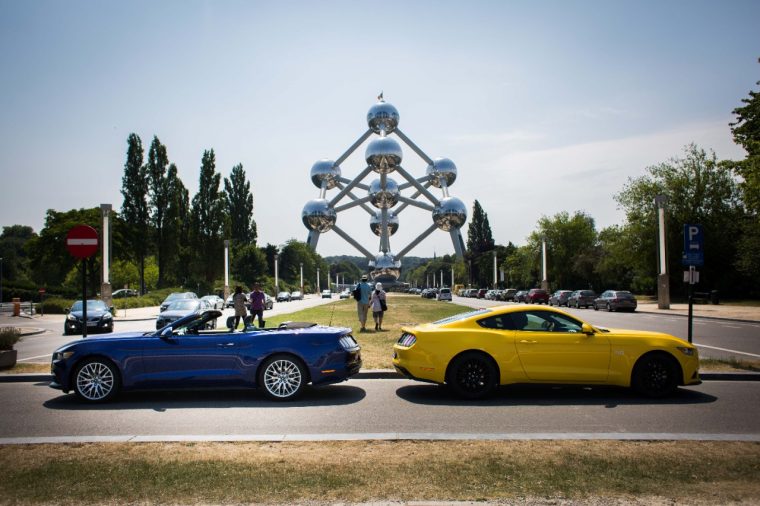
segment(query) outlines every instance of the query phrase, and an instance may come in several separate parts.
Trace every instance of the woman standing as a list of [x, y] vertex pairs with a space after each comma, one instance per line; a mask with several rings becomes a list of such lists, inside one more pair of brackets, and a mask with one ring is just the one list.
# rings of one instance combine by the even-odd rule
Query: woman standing
[[373, 314], [373, 318], [375, 322], [375, 331], [382, 331], [383, 312], [387, 310], [386, 297], [386, 292], [384, 292], [382, 284], [378, 282], [375, 286], [375, 288], [370, 298], [370, 304]]
[[237, 329], [237, 328], [242, 317], [243, 321], [247, 315], [247, 312], [245, 304], [246, 300], [246, 296], [243, 292], [241, 286], [236, 286], [234, 295], [233, 296], [233, 304], [235, 315], [234, 325], [233, 330]]

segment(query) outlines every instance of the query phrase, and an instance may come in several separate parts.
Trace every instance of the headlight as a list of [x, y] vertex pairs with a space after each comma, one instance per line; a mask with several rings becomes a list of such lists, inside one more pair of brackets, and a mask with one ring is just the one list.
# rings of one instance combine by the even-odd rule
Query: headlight
[[53, 355], [53, 361], [65, 360], [69, 358], [74, 355], [75, 351], [65, 351], [61, 352], [55, 352]]
[[70, 314], [67, 315], [67, 320], [70, 321], [76, 321], [78, 320], [76, 316], [70, 313]]
[[677, 347], [677, 349], [687, 356], [694, 356], [695, 352], [695, 348], [683, 347]]
[[113, 318], [111, 314], [109, 312], [102, 317], [103, 320], [111, 320]]

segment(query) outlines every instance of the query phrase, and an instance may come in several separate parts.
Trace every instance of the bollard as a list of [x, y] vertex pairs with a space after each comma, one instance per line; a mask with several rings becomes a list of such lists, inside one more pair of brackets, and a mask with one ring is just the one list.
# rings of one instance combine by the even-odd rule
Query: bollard
[[14, 318], [20, 316], [20, 312], [21, 306], [20, 298], [12, 298], [13, 314]]

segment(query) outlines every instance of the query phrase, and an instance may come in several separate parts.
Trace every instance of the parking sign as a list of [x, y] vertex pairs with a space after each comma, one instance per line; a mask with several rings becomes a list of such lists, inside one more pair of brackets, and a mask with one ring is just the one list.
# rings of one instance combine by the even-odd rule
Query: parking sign
[[704, 262], [704, 238], [702, 225], [696, 224], [684, 224], [684, 247], [682, 259], [683, 266], [703, 266]]

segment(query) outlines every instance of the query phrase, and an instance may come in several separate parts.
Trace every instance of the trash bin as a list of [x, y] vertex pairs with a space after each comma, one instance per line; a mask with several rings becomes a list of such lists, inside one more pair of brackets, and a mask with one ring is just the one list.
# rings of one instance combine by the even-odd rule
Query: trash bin
[[712, 290], [710, 293], [710, 303], [714, 305], [718, 305], [719, 301], [718, 290]]
[[21, 304], [20, 298], [12, 298], [13, 316], [16, 317], [20, 316], [20, 312]]

